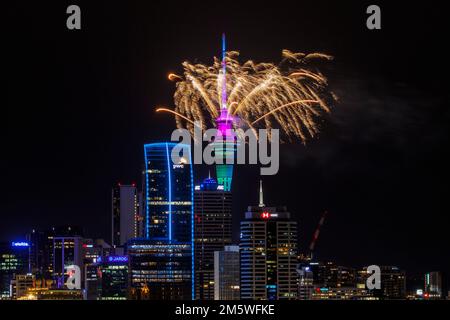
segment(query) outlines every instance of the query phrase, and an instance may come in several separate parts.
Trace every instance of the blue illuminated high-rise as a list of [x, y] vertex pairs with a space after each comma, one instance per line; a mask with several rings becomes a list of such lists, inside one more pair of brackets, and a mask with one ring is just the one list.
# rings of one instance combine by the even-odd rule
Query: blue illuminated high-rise
[[172, 149], [177, 145], [174, 143], [155, 143], [144, 145], [146, 168], [145, 195], [146, 199], [145, 208], [145, 237], [149, 239], [166, 241], [170, 242], [191, 243], [193, 230], [193, 183], [192, 168], [190, 158], [190, 146], [186, 146], [185, 150], [189, 153], [185, 158], [181, 158], [180, 163], [173, 164], [171, 157]]
[[132, 296], [142, 299], [192, 299], [193, 295], [194, 264], [193, 245], [193, 179], [191, 162], [190, 147], [186, 145], [184, 149], [186, 153], [179, 163], [173, 163], [171, 156], [172, 150], [178, 144], [168, 142], [148, 144], [144, 145], [145, 167], [145, 239], [136, 239], [128, 241], [128, 252], [130, 259]]

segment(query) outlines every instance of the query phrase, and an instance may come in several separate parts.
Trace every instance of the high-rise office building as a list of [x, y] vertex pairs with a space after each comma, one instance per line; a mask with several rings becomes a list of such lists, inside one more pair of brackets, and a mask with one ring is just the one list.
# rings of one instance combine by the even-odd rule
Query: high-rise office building
[[240, 273], [239, 246], [229, 245], [231, 246], [225, 246], [223, 251], [214, 251], [214, 300], [240, 300]]
[[98, 271], [98, 300], [126, 300], [128, 292], [128, 256], [113, 256], [102, 257], [97, 260], [99, 266]]
[[118, 183], [112, 190], [112, 246], [123, 246], [129, 239], [137, 237], [139, 233], [138, 196], [137, 188], [135, 184], [129, 185], [125, 185]]
[[0, 299], [11, 299], [11, 288], [10, 290], [11, 281], [14, 279], [15, 275], [26, 274], [30, 272], [29, 256], [29, 252], [30, 246], [28, 242], [24, 241], [17, 241], [10, 243], [0, 243]]
[[190, 146], [184, 145], [186, 153], [179, 163], [173, 163], [171, 156], [175, 143], [155, 143], [144, 145], [146, 179], [145, 184], [145, 239], [130, 239], [127, 246], [130, 264], [131, 297], [145, 299], [168, 299], [172, 300], [181, 299], [193, 299], [194, 295], [194, 241], [193, 190], [193, 181], [190, 151]]
[[232, 196], [230, 191], [224, 191], [223, 186], [218, 184], [215, 179], [209, 177], [199, 185], [195, 187], [194, 198], [194, 214], [195, 272], [195, 298], [202, 300], [214, 300], [214, 252], [223, 250], [225, 246], [230, 245], [232, 241]]
[[[144, 228], [145, 230], [145, 198], [144, 193], [143, 191], [139, 191], [137, 195], [137, 218], [135, 222], [136, 236], [136, 238], [143, 238], [145, 235]], [[142, 185], [145, 186], [145, 183]]]
[[62, 237], [83, 237], [83, 231], [80, 227], [74, 226], [62, 226], [58, 227], [53, 227], [47, 230], [37, 230], [35, 229], [27, 235], [27, 240], [30, 246], [30, 262], [31, 272], [36, 275], [36, 279], [51, 279], [53, 275], [54, 249], [53, 245], [54, 243], [53, 239], [57, 236]]
[[441, 299], [443, 296], [443, 289], [442, 284], [443, 286], [442, 276], [441, 272], [433, 271], [435, 272], [429, 272], [425, 274], [424, 279], [424, 289], [423, 293], [425, 298], [428, 299]]
[[92, 264], [85, 264], [84, 269], [84, 290], [83, 292], [84, 296], [84, 300], [97, 300], [98, 296], [98, 289], [99, 281], [98, 270], [98, 266], [97, 262]]
[[53, 279], [55, 282], [57, 288], [64, 288], [67, 280], [66, 268], [71, 265], [75, 265], [79, 267], [82, 274], [84, 267], [82, 256], [82, 238], [78, 236], [55, 236], [53, 239]]
[[240, 278], [240, 287], [241, 299], [266, 300], [297, 299], [297, 274], [296, 270], [297, 260], [297, 223], [291, 220], [290, 214], [285, 207], [268, 207], [263, 204], [262, 188], [260, 184], [260, 201], [259, 206], [249, 207], [245, 215], [245, 220], [241, 221], [240, 228], [240, 263], [241, 267]]
[[102, 239], [96, 239], [95, 241], [91, 239], [83, 239], [82, 250], [82, 256], [84, 268], [83, 273], [83, 277], [82, 281], [84, 292], [83, 290], [85, 300], [97, 300], [98, 292], [98, 265], [99, 261], [105, 257], [115, 254], [115, 248], [113, 248], [107, 243]]
[[382, 297], [380, 298], [387, 299], [405, 299], [406, 295], [406, 276], [404, 271], [395, 266], [380, 266], [381, 272], [381, 283]]
[[48, 238], [48, 232], [33, 229], [32, 232], [26, 235], [26, 239], [30, 246], [30, 262], [31, 272], [37, 275], [37, 277], [41, 277], [45, 275], [49, 276], [48, 272], [48, 268], [51, 264], [49, 260], [50, 256], [49, 252], [51, 246], [50, 242]]
[[138, 300], [191, 300], [193, 297], [191, 261], [192, 248], [190, 244], [176, 243], [169, 244], [147, 239], [131, 239], [128, 244], [128, 250], [130, 273], [130, 298]]

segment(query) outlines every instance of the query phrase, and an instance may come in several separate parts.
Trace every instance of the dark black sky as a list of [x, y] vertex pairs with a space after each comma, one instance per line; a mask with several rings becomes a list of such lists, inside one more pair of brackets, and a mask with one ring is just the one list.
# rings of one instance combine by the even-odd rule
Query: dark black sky
[[[340, 98], [331, 115], [322, 121], [322, 135], [305, 146], [282, 145], [282, 165], [278, 175], [265, 178], [266, 204], [286, 205], [300, 223], [300, 242], [303, 249], [308, 245], [322, 211], [326, 209], [330, 212], [317, 245], [317, 257], [351, 265], [372, 264], [394, 264], [413, 272], [436, 269], [449, 270], [448, 238], [449, 190], [449, 153], [450, 122], [448, 79], [449, 59], [447, 18], [444, 10], [435, 3], [417, 5], [409, 1], [396, 1], [396, 5], [378, 2], [382, 10], [382, 30], [369, 31], [365, 26], [367, 2], [281, 1], [265, 4], [261, 1], [241, 3], [199, 2], [151, 1], [57, 1], [53, 3], [30, 1], [6, 5], [6, 35], [2, 40], [6, 73], [6, 101], [3, 97], [1, 172], [0, 240], [11, 240], [32, 228], [71, 223], [84, 226], [90, 236], [109, 238], [110, 188], [115, 181], [138, 181], [142, 158], [142, 145], [147, 142], [169, 139], [174, 123], [172, 117], [154, 113], [154, 105], [172, 105], [173, 84], [167, 80], [167, 73], [180, 71], [180, 63], [185, 60], [210, 63], [213, 55], [219, 55], [221, 33], [226, 32], [230, 49], [239, 50], [243, 59], [262, 61], [278, 61], [283, 48], [304, 52], [321, 51], [334, 55], [336, 59], [322, 70], [329, 78], [330, 85]], [[257, 202], [258, 168], [237, 168], [234, 184], [236, 225], [246, 206]], [[82, 8], [82, 31], [66, 30], [66, 7], [74, 2]], [[197, 169], [196, 181], [201, 177]]]

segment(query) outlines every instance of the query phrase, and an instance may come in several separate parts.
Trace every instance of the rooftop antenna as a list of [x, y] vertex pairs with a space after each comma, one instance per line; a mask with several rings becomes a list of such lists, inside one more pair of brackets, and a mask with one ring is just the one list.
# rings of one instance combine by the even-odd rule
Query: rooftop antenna
[[260, 180], [259, 195], [259, 207], [265, 207], [265, 204], [263, 202], [263, 193], [262, 180]]

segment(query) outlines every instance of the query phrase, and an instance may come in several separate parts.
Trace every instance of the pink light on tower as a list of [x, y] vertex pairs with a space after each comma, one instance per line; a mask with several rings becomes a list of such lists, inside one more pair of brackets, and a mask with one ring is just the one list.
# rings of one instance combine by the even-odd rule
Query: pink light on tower
[[224, 138], [230, 136], [230, 131], [232, 128], [233, 121], [233, 117], [229, 114], [227, 106], [227, 96], [226, 73], [226, 40], [225, 33], [223, 33], [222, 36], [222, 77], [221, 108], [219, 117], [216, 120], [218, 130], [219, 130]]

